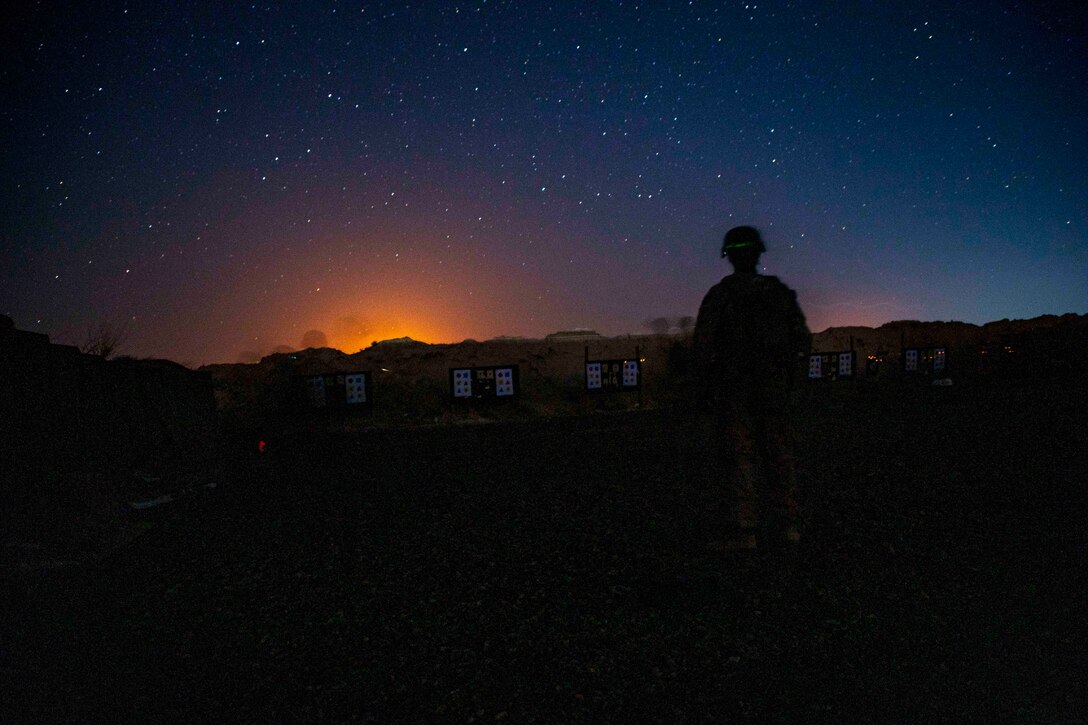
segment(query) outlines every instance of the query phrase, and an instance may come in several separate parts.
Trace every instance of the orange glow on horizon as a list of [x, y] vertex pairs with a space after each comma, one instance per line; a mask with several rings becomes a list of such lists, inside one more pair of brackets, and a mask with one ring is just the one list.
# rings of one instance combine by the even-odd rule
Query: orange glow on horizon
[[386, 324], [381, 324], [366, 333], [353, 335], [330, 336], [329, 345], [347, 353], [353, 353], [368, 347], [373, 343], [385, 340], [407, 337], [420, 342], [433, 343], [446, 341], [442, 336], [435, 333], [435, 328], [425, 323], [408, 323], [393, 322]]
[[458, 342], [463, 339], [458, 333], [463, 331], [462, 324], [470, 320], [460, 320], [456, 309], [445, 300], [432, 301], [410, 289], [375, 289], [371, 287], [368, 291], [367, 300], [351, 299], [326, 301], [321, 310], [309, 315], [308, 328], [321, 330], [326, 334], [328, 346], [351, 354], [368, 347], [375, 342], [406, 337], [422, 342], [431, 343]]

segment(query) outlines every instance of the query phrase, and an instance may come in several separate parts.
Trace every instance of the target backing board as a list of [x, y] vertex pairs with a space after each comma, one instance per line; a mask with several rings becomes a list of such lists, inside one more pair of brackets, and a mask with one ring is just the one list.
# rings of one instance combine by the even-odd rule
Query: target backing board
[[809, 355], [807, 377], [811, 380], [828, 380], [851, 379], [855, 377], [856, 368], [854, 351], [831, 352], [813, 353]]
[[586, 390], [590, 392], [615, 391], [638, 391], [641, 385], [641, 365], [639, 359], [621, 359], [619, 360], [599, 360], [587, 361], [585, 365], [586, 379], [585, 377]]
[[450, 392], [452, 400], [498, 400], [516, 398], [519, 392], [518, 365], [499, 365], [486, 367], [454, 368], [449, 369], [450, 381]]
[[903, 370], [908, 373], [933, 374], [945, 374], [948, 368], [947, 351], [943, 346], [933, 348], [906, 348], [903, 352]]
[[363, 371], [333, 373], [311, 376], [305, 379], [306, 399], [310, 408], [320, 409], [368, 408], [372, 402], [371, 373]]

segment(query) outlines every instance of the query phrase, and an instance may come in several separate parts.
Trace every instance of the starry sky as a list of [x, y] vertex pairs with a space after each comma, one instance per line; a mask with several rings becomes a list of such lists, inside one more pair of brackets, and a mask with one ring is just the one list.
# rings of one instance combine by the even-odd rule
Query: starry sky
[[737, 223], [757, 226], [768, 243], [762, 267], [796, 289], [811, 329], [912, 319], [974, 322], [1088, 311], [1088, 79], [1086, 10], [1060, 2], [508, 2], [261, 3], [29, 3], [4, 31], [0, 116], [0, 310], [19, 326], [77, 345], [102, 323], [124, 330], [122, 353], [166, 357], [191, 365], [241, 360], [317, 342], [353, 352], [377, 340], [406, 335], [429, 342], [541, 335], [578, 326], [612, 334], [645, 332], [649, 317], [694, 315], [705, 291], [730, 269], [719, 256], [722, 234]]

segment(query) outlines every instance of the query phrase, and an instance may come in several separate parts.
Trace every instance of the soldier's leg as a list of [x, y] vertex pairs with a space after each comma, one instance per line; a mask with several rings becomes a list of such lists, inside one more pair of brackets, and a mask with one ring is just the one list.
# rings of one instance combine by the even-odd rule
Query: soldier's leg
[[766, 453], [764, 458], [768, 472], [768, 504], [775, 517], [784, 525], [800, 525], [801, 513], [798, 501], [798, 489], [795, 465], [788, 433], [780, 431], [770, 431], [767, 436]]
[[764, 493], [768, 519], [767, 523], [773, 535], [784, 535], [794, 541], [798, 538], [802, 522], [802, 514], [799, 504], [799, 494], [793, 450], [792, 424], [785, 398], [772, 400], [766, 407], [766, 413], [757, 423], [757, 444], [765, 475], [765, 489]]
[[759, 475], [758, 462], [759, 457], [750, 414], [746, 410], [732, 409], [723, 416], [721, 428], [722, 438], [720, 442], [727, 463], [723, 468], [722, 473], [730, 488], [735, 524], [743, 536], [753, 533], [760, 523], [760, 505], [757, 481]]

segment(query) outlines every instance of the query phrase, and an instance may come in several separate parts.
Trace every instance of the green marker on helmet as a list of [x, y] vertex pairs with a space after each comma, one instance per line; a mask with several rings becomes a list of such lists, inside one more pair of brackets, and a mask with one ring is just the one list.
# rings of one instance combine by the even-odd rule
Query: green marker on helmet
[[767, 251], [757, 229], [750, 226], [738, 226], [729, 230], [724, 237], [721, 256], [726, 257], [730, 251], [745, 249], [751, 249], [759, 254]]

